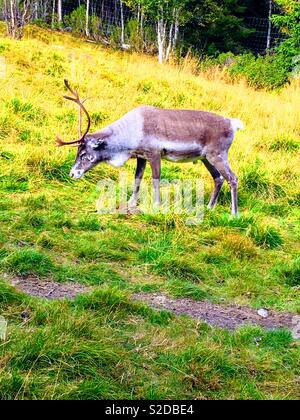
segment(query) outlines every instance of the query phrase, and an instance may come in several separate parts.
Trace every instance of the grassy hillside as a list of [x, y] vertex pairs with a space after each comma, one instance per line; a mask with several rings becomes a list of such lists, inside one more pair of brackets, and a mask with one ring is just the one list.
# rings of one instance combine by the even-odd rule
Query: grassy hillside
[[[245, 399], [278, 398], [299, 399], [299, 346], [287, 331], [264, 331], [256, 327], [245, 327], [232, 333], [184, 318], [154, 311], [141, 304], [131, 302], [130, 297], [134, 292], [162, 291], [174, 296], [269, 308], [279, 311], [300, 312], [299, 289], [299, 236], [300, 232], [299, 213], [300, 83], [296, 81], [280, 92], [268, 93], [251, 89], [243, 81], [232, 86], [221, 71], [194, 76], [192, 62], [161, 67], [150, 57], [112, 51], [68, 36], [30, 27], [24, 41], [18, 42], [6, 39], [2, 28], [0, 55], [6, 59], [6, 78], [1, 80], [0, 119], [0, 293], [0, 313], [9, 321], [8, 340], [0, 344], [0, 399], [71, 398], [181, 398], [200, 399], [241, 398]], [[96, 215], [97, 181], [107, 176], [117, 179], [119, 171], [101, 165], [80, 182], [69, 180], [69, 172], [75, 157], [74, 149], [55, 149], [54, 141], [57, 131], [69, 139], [77, 135], [77, 110], [62, 99], [64, 76], [78, 87], [83, 97], [89, 97], [88, 105], [93, 121], [93, 129], [101, 128], [140, 104], [208, 110], [244, 120], [247, 129], [237, 135], [229, 157], [240, 181], [240, 220], [229, 217], [230, 193], [226, 186], [216, 213], [206, 213], [204, 223], [195, 227], [187, 226], [182, 216], [112, 215]], [[49, 302], [28, 297], [16, 291], [7, 282], [18, 276], [46, 278], [59, 282], [74, 281], [96, 287], [93, 293], [70, 302]], [[163, 177], [170, 180], [187, 176], [205, 179], [206, 201], [213, 186], [203, 165], [175, 165], [164, 162]], [[134, 165], [128, 164], [125, 168], [133, 179]], [[22, 320], [22, 312], [29, 314], [30, 322]]]

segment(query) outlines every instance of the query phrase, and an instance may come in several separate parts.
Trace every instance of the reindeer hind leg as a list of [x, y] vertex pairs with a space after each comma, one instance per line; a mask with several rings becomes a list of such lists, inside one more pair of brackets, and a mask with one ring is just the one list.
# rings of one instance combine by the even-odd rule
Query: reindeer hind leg
[[214, 189], [212, 193], [208, 207], [210, 209], [215, 209], [216, 206], [218, 202], [220, 192], [224, 183], [224, 178], [216, 168], [206, 159], [204, 159], [203, 162], [205, 166], [210, 173], [214, 181]]
[[227, 154], [222, 156], [218, 155], [218, 156], [212, 154], [207, 156], [207, 159], [211, 165], [213, 165], [226, 180], [231, 188], [232, 204], [232, 214], [238, 217], [238, 196], [237, 192], [238, 188], [238, 180], [236, 176], [229, 165], [228, 158]]

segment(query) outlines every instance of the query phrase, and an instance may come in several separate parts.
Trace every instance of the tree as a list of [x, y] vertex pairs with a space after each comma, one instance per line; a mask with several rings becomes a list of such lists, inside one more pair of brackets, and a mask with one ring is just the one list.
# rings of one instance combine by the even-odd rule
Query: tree
[[5, 16], [9, 35], [15, 39], [22, 39], [24, 34], [24, 28], [30, 19], [31, 4], [31, 0], [23, 0], [25, 1], [17, 0], [5, 0], [4, 4], [5, 10]]
[[56, 0], [52, 0], [52, 12], [51, 27], [54, 28], [55, 24], [55, 20], [56, 14], [55, 16], [56, 4]]
[[186, 21], [187, 15], [185, 12], [185, 7], [188, 2], [187, 0], [129, 0], [125, 3], [130, 7], [135, 9], [137, 15], [143, 15], [149, 18], [156, 23], [157, 41], [158, 57], [161, 64], [168, 61], [172, 52], [174, 52], [179, 36], [180, 26]]
[[274, 15], [272, 19], [273, 23], [290, 37], [285, 41], [278, 47], [278, 51], [283, 54], [288, 58], [292, 58], [300, 55], [300, 2], [295, 0], [277, 0], [277, 3], [283, 8], [284, 14], [282, 15]]
[[[199, 0], [190, 0], [187, 5], [186, 13], [190, 13], [190, 18], [187, 25], [183, 28], [185, 35], [185, 50], [192, 46], [198, 51], [203, 54], [216, 55], [222, 52], [229, 52], [240, 53], [243, 48], [243, 42], [254, 32], [246, 26], [244, 19], [248, 16], [259, 15], [254, 4], [254, 0], [202, 0], [200, 3]], [[260, 6], [260, 0], [255, 2]], [[266, 13], [266, 9], [264, 9], [263, 13]]]
[[268, 31], [267, 40], [267, 50], [270, 50], [271, 44], [272, 25], [272, 19], [273, 5], [273, 1], [271, 0], [269, 0], [269, 11], [268, 15], [269, 19]]
[[87, 0], [86, 9], [86, 28], [85, 33], [86, 31], [86, 36], [89, 37], [90, 35], [89, 25], [90, 17], [90, 0]]
[[121, 46], [124, 47], [125, 45], [125, 26], [124, 17], [123, 2], [124, 1], [120, 0], [120, 5], [121, 23]]
[[63, 22], [63, 15], [62, 4], [62, 0], [58, 0], [57, 4], [57, 8], [58, 22], [61, 23]]

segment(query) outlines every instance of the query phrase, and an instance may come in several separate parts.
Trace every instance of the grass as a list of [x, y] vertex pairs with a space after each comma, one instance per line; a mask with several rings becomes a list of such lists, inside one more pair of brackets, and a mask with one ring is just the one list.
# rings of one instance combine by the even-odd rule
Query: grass
[[[269, 308], [280, 311], [300, 312], [299, 285], [299, 117], [300, 86], [298, 81], [275, 93], [254, 90], [241, 81], [232, 85], [221, 72], [195, 74], [193, 63], [185, 62], [184, 67], [170, 65], [161, 67], [150, 57], [109, 50], [70, 36], [30, 27], [22, 44], [6, 38], [1, 28], [0, 50], [7, 63], [7, 79], [1, 80], [0, 127], [0, 280], [11, 279], [16, 276], [36, 276], [60, 282], [75, 281], [96, 287], [93, 293], [70, 302], [48, 302], [27, 297], [0, 281], [0, 312], [9, 322], [7, 341], [0, 344], [0, 399], [100, 399], [104, 398], [273, 399], [299, 399], [298, 376], [299, 347], [287, 331], [264, 331], [256, 327], [246, 327], [231, 333], [188, 319], [154, 311], [129, 299], [134, 292], [167, 292], [173, 296]], [[230, 157], [234, 169], [240, 179], [241, 219], [233, 219], [229, 214], [230, 194], [226, 185], [216, 212], [206, 212], [203, 224], [196, 226], [186, 225], [184, 215], [99, 215], [95, 213], [98, 179], [109, 177], [117, 181], [120, 172], [107, 166], [100, 166], [78, 183], [68, 178], [75, 154], [73, 149], [56, 149], [54, 145], [55, 133], [60, 132], [68, 139], [76, 136], [77, 110], [62, 99], [64, 77], [68, 78], [87, 98], [93, 121], [93, 129], [101, 128], [140, 104], [207, 110], [242, 119], [248, 128], [237, 135]], [[187, 177], [204, 179], [206, 201], [212, 187], [210, 177], [201, 165], [176, 165], [164, 163], [163, 178], [169, 180]], [[125, 168], [132, 180], [135, 166], [131, 163]], [[20, 314], [26, 310], [31, 320], [25, 323]]]

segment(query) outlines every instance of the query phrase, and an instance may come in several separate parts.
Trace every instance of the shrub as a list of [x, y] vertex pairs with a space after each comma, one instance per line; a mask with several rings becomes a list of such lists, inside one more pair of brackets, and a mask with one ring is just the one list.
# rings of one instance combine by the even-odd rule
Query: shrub
[[139, 22], [136, 20], [130, 20], [127, 24], [125, 30], [127, 39], [129, 44], [131, 48], [137, 51], [143, 51], [144, 49], [144, 40], [140, 30], [139, 29]]
[[295, 75], [299, 74], [300, 67], [299, 66], [300, 44], [300, 27], [299, 23], [300, 11], [300, 4], [298, 0], [276, 0], [283, 9], [285, 13], [278, 15], [274, 15], [272, 19], [274, 24], [278, 27], [285, 33], [289, 35], [289, 36], [277, 49], [279, 53], [285, 60], [287, 65], [288, 65]]
[[237, 58], [236, 62], [229, 68], [229, 74], [233, 77], [244, 76], [250, 85], [259, 89], [269, 89], [267, 90], [277, 89], [283, 86], [289, 79], [290, 66], [288, 62], [281, 53], [265, 56], [266, 57], [260, 56], [256, 57], [251, 53], [247, 53]]
[[86, 9], [84, 5], [82, 5], [79, 7], [70, 14], [70, 16], [65, 19], [67, 25], [71, 27], [73, 32], [76, 33], [83, 33], [85, 32], [86, 22]]

